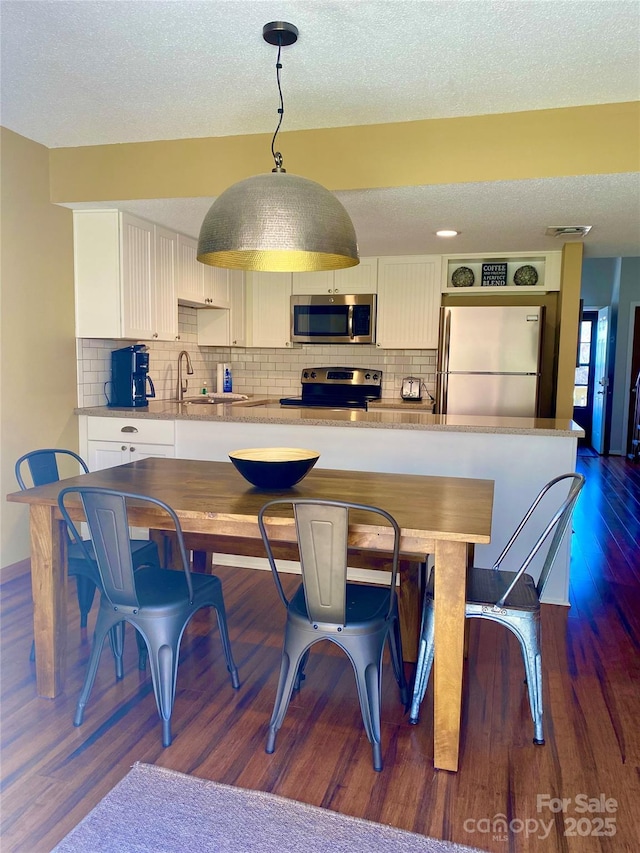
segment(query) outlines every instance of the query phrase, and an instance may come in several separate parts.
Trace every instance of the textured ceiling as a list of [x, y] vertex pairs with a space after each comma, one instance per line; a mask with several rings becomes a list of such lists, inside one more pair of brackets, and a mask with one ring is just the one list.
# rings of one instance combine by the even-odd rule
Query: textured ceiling
[[[283, 49], [284, 130], [483, 114], [637, 100], [640, 93], [640, 4], [635, 0], [601, 0], [597, 2], [493, 0], [388, 2], [349, 0], [287, 2], [224, 0], [150, 2], [146, 0], [51, 0], [1, 0], [0, 7], [2, 125], [51, 148], [151, 140], [272, 132], [276, 122], [275, 49], [262, 41], [262, 24], [272, 20], [291, 20], [301, 30], [297, 45]], [[546, 225], [592, 224], [594, 229], [584, 242], [587, 256], [640, 254], [640, 204], [637, 174], [351, 192], [338, 194], [352, 215], [363, 254], [558, 248], [558, 241], [542, 236]], [[120, 206], [194, 234], [211, 199], [124, 202]], [[449, 224], [464, 232], [455, 242], [436, 241], [431, 232]]]

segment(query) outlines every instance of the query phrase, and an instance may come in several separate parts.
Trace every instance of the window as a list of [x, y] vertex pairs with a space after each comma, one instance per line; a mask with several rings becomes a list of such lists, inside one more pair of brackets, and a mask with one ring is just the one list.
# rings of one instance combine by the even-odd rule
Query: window
[[578, 363], [575, 372], [574, 399], [574, 407], [579, 408], [587, 407], [588, 403], [588, 396], [590, 365], [590, 358], [592, 339], [592, 329], [593, 323], [589, 320], [580, 322], [580, 328], [578, 350]]

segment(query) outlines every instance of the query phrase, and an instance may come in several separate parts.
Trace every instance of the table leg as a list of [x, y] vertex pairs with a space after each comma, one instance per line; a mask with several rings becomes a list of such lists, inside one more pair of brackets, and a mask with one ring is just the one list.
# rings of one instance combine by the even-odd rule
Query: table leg
[[404, 661], [413, 663], [417, 661], [419, 635], [420, 631], [420, 617], [423, 593], [422, 570], [423, 564], [413, 561], [400, 559], [399, 563], [400, 585], [397, 591], [403, 655]]
[[66, 635], [67, 631], [66, 616], [67, 590], [65, 566], [65, 541], [61, 524], [54, 517], [55, 507], [31, 504], [30, 511], [31, 564], [32, 592], [34, 607], [34, 633], [36, 660], [36, 682], [38, 695], [52, 699], [63, 690], [66, 671]]
[[434, 767], [457, 772], [459, 747], [464, 643], [467, 544], [463, 542], [437, 541], [435, 556], [435, 591], [434, 724]]

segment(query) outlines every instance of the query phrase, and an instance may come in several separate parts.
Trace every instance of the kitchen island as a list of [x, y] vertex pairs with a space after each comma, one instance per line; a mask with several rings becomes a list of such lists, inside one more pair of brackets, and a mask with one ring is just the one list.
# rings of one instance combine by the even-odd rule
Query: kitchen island
[[[80, 450], [92, 470], [153, 455], [227, 462], [229, 451], [247, 447], [293, 446], [319, 451], [318, 468], [465, 477], [495, 480], [495, 493], [491, 544], [476, 547], [476, 564], [490, 567], [540, 488], [554, 476], [575, 470], [577, 442], [584, 432], [571, 420], [432, 415], [424, 405], [385, 402], [367, 410], [339, 410], [281, 407], [276, 400], [256, 398], [234, 403], [182, 403], [152, 400], [146, 409], [128, 410], [100, 407], [79, 409]], [[544, 602], [568, 605], [569, 567], [569, 539], [563, 544], [545, 590]], [[528, 542], [523, 541], [513, 556], [523, 558]], [[529, 571], [537, 578], [542, 563], [534, 563]], [[233, 562], [233, 557], [218, 561]]]

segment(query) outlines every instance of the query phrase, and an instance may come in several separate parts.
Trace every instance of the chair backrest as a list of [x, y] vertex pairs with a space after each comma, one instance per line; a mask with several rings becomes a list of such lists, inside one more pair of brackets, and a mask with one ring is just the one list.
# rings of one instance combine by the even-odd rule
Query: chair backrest
[[[95, 556], [105, 595], [114, 606], [139, 607], [134, 576], [127, 509], [127, 500], [152, 504], [170, 516], [175, 528], [190, 600], [193, 601], [193, 588], [183, 535], [179, 520], [174, 510], [162, 501], [148, 496], [95, 487], [71, 487], [61, 491], [57, 501], [73, 538], [81, 547], [86, 557], [90, 558], [86, 546], [69, 514], [67, 496], [76, 494], [80, 498], [94, 548]], [[162, 526], [166, 526], [166, 518], [162, 518]]]
[[393, 547], [391, 565], [389, 614], [394, 606], [400, 539], [400, 529], [395, 519], [387, 512], [377, 507], [338, 501], [303, 499], [277, 499], [264, 504], [259, 513], [258, 522], [280, 598], [287, 607], [288, 601], [283, 590], [266, 527], [265, 516], [276, 507], [292, 507], [295, 522], [307, 611], [311, 622], [322, 625], [344, 625], [346, 616], [346, 591], [349, 525], [351, 513], [357, 511], [384, 518], [393, 531]]
[[47, 448], [32, 451], [20, 457], [15, 464], [15, 475], [21, 490], [25, 490], [31, 487], [26, 482], [23, 475], [28, 467], [33, 487], [49, 484], [60, 480], [58, 461], [59, 457], [74, 458], [85, 473], [89, 471], [88, 466], [80, 456], [74, 452], [66, 449]]
[[559, 491], [565, 496], [565, 489], [560, 484], [569, 485], [568, 492], [556, 509], [511, 582], [497, 602], [496, 606], [503, 606], [519, 579], [525, 572], [552, 532], [553, 534], [536, 587], [539, 596], [541, 596], [563, 539], [568, 529], [577, 500], [585, 481], [584, 475], [576, 473], [568, 473], [554, 478], [544, 486], [531, 505], [493, 566], [497, 571], [509, 551], [529, 522], [538, 506], [552, 490]]

